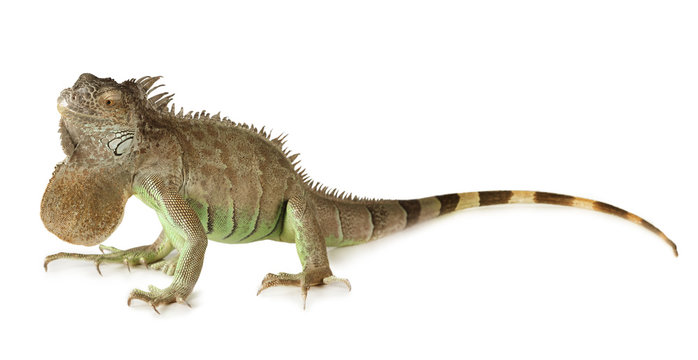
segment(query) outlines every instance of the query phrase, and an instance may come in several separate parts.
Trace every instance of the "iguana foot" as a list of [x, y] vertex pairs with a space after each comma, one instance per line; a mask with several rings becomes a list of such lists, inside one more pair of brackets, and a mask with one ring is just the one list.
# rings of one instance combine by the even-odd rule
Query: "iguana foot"
[[334, 277], [328, 269], [325, 273], [329, 273], [329, 275], [316, 271], [312, 272], [306, 271], [296, 274], [282, 273], [274, 274], [270, 273], [265, 276], [257, 293], [258, 296], [261, 292], [270, 287], [281, 286], [298, 286], [301, 288], [303, 300], [303, 308], [306, 309], [307, 294], [310, 287], [313, 286], [324, 285], [336, 282], [343, 282], [351, 292], [351, 287], [349, 279]]
[[98, 254], [60, 253], [50, 255], [45, 258], [44, 267], [46, 272], [48, 269], [48, 264], [53, 261], [59, 259], [77, 259], [90, 261], [94, 262], [98, 273], [102, 275], [100, 268], [101, 263], [122, 263], [130, 270], [130, 265], [143, 265], [147, 268], [150, 263], [156, 262], [160, 259], [153, 258], [153, 252], [149, 246], [143, 246], [125, 250], [120, 250], [116, 248], [108, 246], [101, 245], [99, 247], [103, 254]]
[[156, 313], [160, 314], [157, 307], [161, 305], [166, 305], [177, 302], [178, 303], [183, 304], [191, 308], [190, 304], [185, 301], [187, 295], [183, 292], [170, 287], [164, 289], [160, 289], [150, 284], [148, 292], [138, 289], [134, 289], [128, 298], [127, 305], [130, 306], [132, 300], [139, 300], [148, 303]]
[[169, 276], [173, 276], [175, 272], [177, 263], [179, 259], [179, 254], [173, 257], [168, 259], [163, 259], [159, 261], [149, 264], [150, 269], [160, 270]]

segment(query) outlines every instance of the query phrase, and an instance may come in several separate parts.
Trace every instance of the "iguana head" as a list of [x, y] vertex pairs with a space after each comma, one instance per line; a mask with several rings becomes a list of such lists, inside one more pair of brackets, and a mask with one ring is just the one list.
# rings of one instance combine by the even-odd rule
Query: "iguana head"
[[70, 157], [78, 146], [89, 149], [81, 149], [84, 156], [78, 160], [108, 161], [125, 154], [130, 150], [137, 121], [151, 110], [159, 110], [165, 107], [172, 97], [164, 93], [148, 98], [151, 92], [157, 88], [151, 86], [161, 77], [144, 77], [138, 80], [133, 79], [118, 83], [110, 78], [101, 78], [86, 73], [81, 75], [72, 87], [63, 90], [57, 100], [61, 119], [60, 124], [61, 142], [65, 153]]
[[73, 121], [83, 121], [86, 125], [92, 122], [94, 126], [103, 123], [121, 124], [127, 125], [137, 106], [138, 100], [141, 96], [136, 86], [131, 82], [118, 83], [110, 78], [99, 78], [91, 74], [85, 73], [80, 76], [73, 86], [62, 91], [58, 99], [58, 110], [64, 117]]
[[123, 215], [123, 210], [130, 193], [130, 184], [133, 175], [131, 150], [135, 145], [138, 121], [150, 111], [167, 105], [171, 97], [161, 94], [148, 98], [152, 86], [159, 77], [145, 77], [138, 80], [129, 80], [119, 83], [109, 78], [99, 78], [90, 74], [82, 74], [72, 87], [62, 90], [58, 99], [58, 110], [61, 115], [59, 129], [62, 147], [67, 157], [57, 166], [44, 194], [41, 205], [41, 217], [47, 229], [65, 241], [82, 245], [94, 245], [103, 241], [116, 229]]

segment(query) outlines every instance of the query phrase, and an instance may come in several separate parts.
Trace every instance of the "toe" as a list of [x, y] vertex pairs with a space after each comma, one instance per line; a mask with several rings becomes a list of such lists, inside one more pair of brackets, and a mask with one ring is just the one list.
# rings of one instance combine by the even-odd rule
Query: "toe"
[[337, 282], [341, 282], [342, 283], [347, 287], [350, 292], [351, 290], [351, 285], [348, 279], [344, 278], [341, 278], [333, 276], [330, 276], [323, 279], [323, 283], [326, 285]]

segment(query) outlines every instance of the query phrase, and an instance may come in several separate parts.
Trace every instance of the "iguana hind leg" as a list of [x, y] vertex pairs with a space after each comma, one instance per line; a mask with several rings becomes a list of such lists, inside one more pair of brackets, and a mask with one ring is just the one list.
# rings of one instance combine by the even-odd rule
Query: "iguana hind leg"
[[[125, 265], [130, 269], [130, 265], [148, 265], [161, 262], [174, 248], [167, 239], [164, 230], [152, 245], [141, 246], [125, 250], [120, 250], [113, 247], [101, 245], [99, 247], [103, 254], [59, 253], [47, 256], [44, 263], [45, 270], [48, 270], [48, 264], [53, 261], [59, 259], [77, 259], [91, 261], [95, 263], [97, 271], [101, 275], [100, 265], [103, 263], [121, 263]], [[108, 251], [108, 253], [103, 252]]]
[[270, 287], [279, 286], [299, 286], [302, 292], [304, 308], [306, 303], [308, 289], [312, 286], [327, 284], [334, 282], [342, 282], [351, 290], [350, 282], [346, 279], [335, 277], [330, 270], [325, 241], [320, 234], [320, 230], [312, 203], [299, 196], [289, 200], [287, 206], [281, 235], [282, 241], [295, 242], [297, 250], [302, 266], [302, 272], [295, 274], [284, 273], [272, 274], [267, 274], [264, 278], [257, 294]]

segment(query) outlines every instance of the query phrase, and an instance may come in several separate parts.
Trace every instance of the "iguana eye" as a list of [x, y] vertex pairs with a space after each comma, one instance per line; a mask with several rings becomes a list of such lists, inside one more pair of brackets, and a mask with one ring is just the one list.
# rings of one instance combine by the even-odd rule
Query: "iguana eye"
[[109, 107], [113, 107], [117, 105], [121, 102], [121, 95], [119, 92], [115, 91], [111, 91], [104, 94], [100, 97], [101, 102], [104, 106]]

